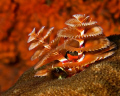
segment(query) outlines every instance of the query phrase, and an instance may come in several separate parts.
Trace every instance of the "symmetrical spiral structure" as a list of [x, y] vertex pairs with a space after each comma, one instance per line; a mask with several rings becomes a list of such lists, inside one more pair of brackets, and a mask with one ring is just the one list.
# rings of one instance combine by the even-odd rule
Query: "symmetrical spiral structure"
[[[104, 59], [114, 54], [115, 44], [112, 42], [111, 42], [104, 36], [102, 28], [99, 26], [98, 26], [96, 21], [91, 21], [91, 19], [87, 16], [79, 14], [76, 14], [72, 16], [75, 18], [70, 19], [64, 23], [68, 26], [58, 31], [57, 36], [55, 39], [49, 42], [49, 38], [51, 33], [52, 33], [53, 27], [49, 29], [45, 36], [41, 37], [41, 33], [43, 32], [44, 28], [43, 26], [36, 34], [34, 28], [33, 30], [29, 35], [28, 43], [31, 42], [32, 42], [29, 48], [29, 50], [33, 50], [36, 46], [38, 49], [34, 54], [31, 59], [33, 60], [37, 58], [39, 58], [39, 61], [34, 68], [35, 70], [39, 68], [44, 65], [46, 65], [45, 68], [36, 72], [35, 76], [46, 76], [51, 73], [52, 70], [56, 69], [60, 69], [64, 71], [68, 76], [72, 76], [72, 75], [77, 73], [85, 69], [88, 65], [100, 60]], [[64, 42], [60, 43], [64, 40]]]

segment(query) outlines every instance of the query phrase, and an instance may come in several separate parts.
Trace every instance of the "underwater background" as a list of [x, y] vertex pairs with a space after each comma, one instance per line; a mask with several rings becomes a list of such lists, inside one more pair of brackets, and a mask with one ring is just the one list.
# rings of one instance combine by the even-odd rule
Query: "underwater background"
[[4, 1], [6, 0], [0, 0], [0, 90], [3, 92], [9, 88], [16, 82], [23, 72], [33, 66], [37, 63], [38, 59], [33, 61], [30, 60], [31, 57], [35, 51], [35, 50], [30, 51], [28, 50], [29, 44], [27, 44], [28, 34], [32, 31], [34, 27], [38, 30], [43, 26], [46, 26], [44, 30], [48, 30], [51, 27], [55, 27], [52, 36], [54, 39], [54, 35], [57, 31], [65, 26], [64, 22], [70, 18], [71, 18], [73, 14], [82, 14], [89, 15], [92, 19], [93, 20], [97, 21], [99, 26], [100, 25], [103, 29], [103, 31], [106, 36], [109, 36], [113, 34], [120, 34], [120, 1], [118, 0], [63, 0], [14, 0], [10, 0]]

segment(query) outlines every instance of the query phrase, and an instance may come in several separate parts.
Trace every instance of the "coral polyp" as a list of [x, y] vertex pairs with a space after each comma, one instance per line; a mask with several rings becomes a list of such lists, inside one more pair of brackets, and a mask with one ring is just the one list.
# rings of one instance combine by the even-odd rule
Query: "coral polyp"
[[31, 59], [32, 60], [39, 58], [39, 62], [35, 65], [34, 69], [36, 70], [45, 65], [45, 68], [36, 72], [35, 76], [46, 76], [50, 74], [53, 70], [58, 68], [59, 69], [63, 71], [68, 75], [66, 76], [71, 76], [83, 70], [90, 64], [95, 63], [95, 62], [106, 58], [114, 54], [114, 50], [116, 46], [113, 42], [111, 42], [105, 37], [103, 33], [103, 29], [99, 26], [98, 26], [96, 21], [92, 21], [89, 16], [87, 16], [79, 14], [75, 14], [72, 19], [70, 19], [64, 23], [68, 26], [58, 31], [57, 34], [56, 38], [50, 41], [49, 38], [54, 28], [53, 27], [49, 29], [47, 33], [43, 36], [41, 36], [44, 30], [44, 26], [36, 33], [34, 28], [33, 30], [29, 35], [28, 43], [31, 42], [31, 44], [29, 48], [29, 50], [31, 50], [37, 47], [38, 49], [34, 54]]

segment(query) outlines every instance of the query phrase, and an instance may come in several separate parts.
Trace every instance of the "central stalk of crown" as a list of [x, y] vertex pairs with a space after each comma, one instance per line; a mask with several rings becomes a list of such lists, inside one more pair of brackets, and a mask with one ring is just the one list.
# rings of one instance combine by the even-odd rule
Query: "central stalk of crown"
[[[70, 62], [81, 62], [84, 58], [85, 55], [84, 55], [82, 51], [77, 52], [79, 51], [72, 51], [74, 52], [70, 51], [66, 51], [66, 53], [64, 57], [59, 59], [59, 61], [63, 63]], [[81, 48], [84, 47], [84, 40], [82, 39], [73, 39], [76, 41], [71, 42], [71, 45], [77, 48]], [[82, 34], [85, 34], [83, 32], [82, 30]], [[74, 42], [74, 46], [73, 44]]]

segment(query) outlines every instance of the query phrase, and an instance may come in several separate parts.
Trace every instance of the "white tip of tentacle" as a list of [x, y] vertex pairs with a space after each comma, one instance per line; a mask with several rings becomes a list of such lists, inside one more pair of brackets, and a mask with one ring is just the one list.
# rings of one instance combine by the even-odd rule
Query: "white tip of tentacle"
[[84, 59], [85, 55], [83, 53], [83, 56], [79, 59], [76, 61], [80, 62]]
[[32, 35], [35, 34], [35, 28], [33, 28], [32, 32], [29, 34], [27, 35], [30, 36]]
[[84, 35], [84, 29], [81, 33], [81, 35]]
[[77, 14], [73, 15], [73, 17], [79, 20], [79, 18], [81, 18], [85, 17], [85, 13], [84, 15], [80, 14]]
[[63, 63], [68, 60], [65, 58], [63, 58], [59, 60], [59, 61]]
[[37, 35], [38, 35], [43, 32], [43, 31], [45, 27], [44, 25], [38, 32]]

